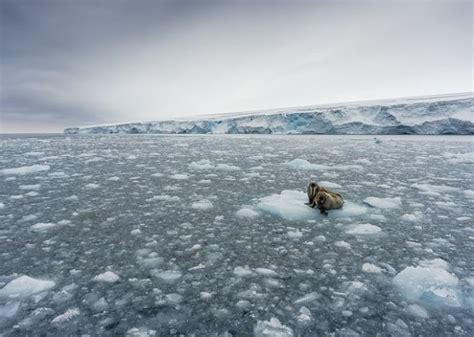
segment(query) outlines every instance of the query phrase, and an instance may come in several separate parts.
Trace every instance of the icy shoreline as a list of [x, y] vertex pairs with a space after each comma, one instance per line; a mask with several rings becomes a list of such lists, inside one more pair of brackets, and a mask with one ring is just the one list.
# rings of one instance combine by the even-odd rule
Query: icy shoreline
[[66, 128], [63, 133], [70, 134], [283, 134], [371, 134], [375, 135], [392, 134], [405, 134], [436, 135], [443, 134], [466, 135], [474, 134], [474, 118], [471, 113], [474, 103], [472, 93], [465, 93], [433, 97], [421, 97], [409, 99], [382, 100], [373, 102], [345, 103], [309, 107], [291, 108], [254, 112], [200, 116], [194, 118], [144, 122], [137, 122]]

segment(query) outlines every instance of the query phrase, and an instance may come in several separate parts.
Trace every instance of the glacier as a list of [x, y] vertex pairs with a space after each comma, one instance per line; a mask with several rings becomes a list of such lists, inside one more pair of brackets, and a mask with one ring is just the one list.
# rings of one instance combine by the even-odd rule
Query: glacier
[[143, 122], [136, 122], [65, 128], [64, 133], [69, 134], [226, 134], [418, 134], [433, 135], [444, 134], [467, 135], [474, 134], [473, 93], [466, 93], [358, 102], [331, 104], [302, 107], [199, 116], [170, 120]]

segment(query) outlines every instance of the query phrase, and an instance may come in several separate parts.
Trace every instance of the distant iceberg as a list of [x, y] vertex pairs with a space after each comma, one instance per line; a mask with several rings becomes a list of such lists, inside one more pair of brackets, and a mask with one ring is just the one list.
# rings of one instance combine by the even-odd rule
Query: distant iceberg
[[467, 135], [474, 134], [473, 93], [443, 95], [348, 103], [332, 104], [304, 107], [201, 116], [183, 119], [77, 127], [64, 129], [66, 134], [116, 134], [120, 133], [133, 134], [314, 134], [420, 134], [433, 135], [446, 134]]

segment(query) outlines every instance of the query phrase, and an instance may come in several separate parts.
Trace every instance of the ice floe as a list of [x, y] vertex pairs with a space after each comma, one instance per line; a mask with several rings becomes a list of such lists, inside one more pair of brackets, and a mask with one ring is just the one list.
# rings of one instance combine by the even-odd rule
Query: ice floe
[[364, 199], [364, 203], [376, 208], [387, 209], [389, 209], [400, 208], [402, 204], [401, 203], [401, 198], [399, 197], [387, 198], [367, 197], [369, 198]]
[[37, 279], [24, 275], [11, 281], [5, 286], [0, 290], [0, 297], [19, 298], [25, 298], [49, 290], [55, 286], [55, 282], [50, 280], [45, 280]]
[[362, 224], [352, 225], [347, 228], [346, 233], [350, 234], [361, 235], [366, 235], [375, 234], [381, 232], [381, 228], [375, 225], [369, 224], [371, 223], [365, 223], [367, 224]]
[[0, 172], [4, 175], [24, 175], [37, 173], [50, 170], [50, 166], [48, 165], [34, 165], [30, 166], [25, 166], [14, 168], [9, 168], [0, 170]]
[[192, 203], [191, 206], [193, 209], [204, 210], [208, 210], [212, 208], [213, 208], [213, 203], [206, 199], [203, 199]]
[[102, 273], [94, 277], [93, 280], [98, 282], [113, 283], [117, 282], [120, 278], [118, 275], [111, 271], [107, 271], [107, 272]]
[[268, 321], [258, 321], [254, 329], [254, 337], [293, 337], [294, 334], [292, 329], [284, 325], [276, 318], [272, 318]]

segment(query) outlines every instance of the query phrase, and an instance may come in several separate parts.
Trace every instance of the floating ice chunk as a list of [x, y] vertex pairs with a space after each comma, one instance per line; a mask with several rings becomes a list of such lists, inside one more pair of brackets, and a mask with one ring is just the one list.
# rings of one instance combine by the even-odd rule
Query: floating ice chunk
[[315, 292], [311, 292], [300, 298], [294, 301], [293, 303], [297, 305], [302, 304], [310, 303], [315, 301], [320, 298], [321, 295], [319, 293]]
[[421, 221], [423, 217], [421, 212], [416, 212], [412, 214], [405, 214], [401, 216], [401, 220], [408, 222], [417, 222]]
[[118, 275], [111, 271], [107, 271], [94, 277], [93, 280], [96, 281], [100, 282], [113, 283], [117, 282], [120, 278]]
[[209, 299], [212, 297], [212, 293], [208, 292], [200, 292], [200, 298], [204, 300], [208, 300]]
[[153, 200], [164, 201], [175, 202], [173, 201], [178, 201], [181, 199], [177, 196], [163, 195], [157, 195], [152, 197]]
[[163, 174], [158, 172], [150, 175], [152, 176], [150, 177], [156, 177], [154, 178], [159, 177], [157, 178], [162, 177], [165, 175]]
[[37, 216], [33, 214], [29, 215], [26, 215], [22, 217], [19, 221], [22, 222], [32, 221], [38, 218], [37, 217]]
[[293, 239], [297, 239], [302, 237], [303, 235], [303, 233], [299, 230], [298, 229], [294, 231], [288, 231], [287, 234], [289, 238]]
[[64, 323], [69, 321], [80, 314], [80, 310], [77, 308], [71, 308], [62, 314], [54, 318], [51, 322], [51, 323], [55, 324], [59, 324]]
[[373, 264], [369, 263], [364, 263], [362, 266], [362, 271], [368, 273], [378, 273], [376, 274], [382, 273], [382, 269], [379, 267]]
[[349, 249], [351, 248], [351, 246], [348, 242], [344, 241], [338, 241], [334, 242], [335, 243], [333, 244], [337, 247]]
[[236, 171], [240, 170], [240, 168], [236, 166], [225, 164], [218, 164], [216, 167], [217, 170], [228, 171]]
[[[319, 211], [311, 208], [304, 204], [308, 201], [307, 194], [301, 191], [285, 190], [278, 194], [274, 194], [260, 199], [257, 205], [257, 207], [267, 212], [281, 217], [287, 220], [293, 221], [300, 220], [310, 220], [320, 217]], [[346, 201], [342, 209], [333, 210], [329, 211], [329, 217], [353, 217], [365, 214], [367, 211], [367, 207], [359, 205]]]
[[474, 198], [474, 190], [464, 190], [463, 194], [464, 193], [468, 198]]
[[213, 204], [210, 201], [206, 199], [202, 199], [202, 200], [192, 203], [191, 207], [194, 209], [205, 210], [207, 210], [213, 208]]
[[31, 196], [38, 196], [39, 194], [39, 193], [35, 191], [31, 191], [27, 193], [24, 195]]
[[24, 190], [39, 190], [41, 186], [40, 184], [35, 184], [31, 185], [21, 185], [20, 184], [19, 189]]
[[295, 169], [304, 170], [325, 170], [330, 169], [330, 167], [326, 165], [316, 164], [312, 164], [306, 160], [298, 158], [291, 161], [285, 163], [284, 165]]
[[0, 209], [3, 209], [5, 206], [6, 205], [0, 202]]
[[236, 216], [244, 218], [253, 218], [259, 216], [259, 213], [249, 208], [243, 207], [245, 208], [242, 208], [238, 211], [236, 212]]
[[119, 177], [115, 176], [109, 178], [106, 180], [111, 181], [118, 181], [121, 179]]
[[419, 266], [415, 267], [411, 266], [406, 268], [394, 277], [393, 282], [400, 292], [410, 301], [421, 301], [429, 305], [445, 305], [454, 307], [458, 307], [462, 304], [458, 288], [459, 279], [455, 275], [442, 268], [436, 267], [425, 267]]
[[84, 188], [92, 190], [92, 189], [96, 189], [100, 187], [100, 185], [98, 184], [92, 183], [90, 183], [86, 185], [85, 184]]
[[440, 195], [440, 193], [444, 193], [455, 192], [459, 190], [458, 188], [442, 185], [422, 184], [415, 183], [415, 184], [410, 185], [413, 187], [423, 192], [426, 192], [435, 195]]
[[434, 258], [436, 259], [427, 260], [423, 260], [419, 262], [419, 265], [423, 267], [432, 268], [438, 268], [446, 270], [450, 270], [450, 266], [448, 262], [444, 260], [439, 258]]
[[54, 281], [35, 279], [25, 275], [23, 275], [11, 281], [4, 287], [0, 291], [0, 297], [20, 298], [24, 298], [47, 291], [55, 286], [55, 282]]
[[175, 175], [170, 175], [171, 180], [172, 179], [179, 180], [184, 180], [189, 179], [189, 176], [186, 174], [173, 174]]
[[258, 321], [254, 329], [254, 337], [293, 337], [294, 335], [293, 330], [286, 326], [281, 324], [277, 318], [272, 318], [268, 321]]
[[381, 228], [375, 225], [374, 225], [367, 223], [366, 224], [362, 224], [354, 225], [348, 227], [348, 230], [346, 230], [346, 233], [350, 234], [359, 235], [367, 235], [379, 233], [381, 230]]
[[57, 224], [53, 223], [39, 223], [32, 225], [30, 228], [32, 231], [39, 232], [45, 231], [52, 228], [57, 226]]
[[297, 318], [298, 323], [303, 325], [309, 323], [312, 319], [310, 310], [304, 306], [302, 306], [299, 311], [299, 314]]
[[140, 229], [135, 229], [130, 232], [131, 235], [136, 235], [134, 236], [139, 235], [142, 233]]
[[165, 271], [157, 272], [153, 273], [154, 276], [163, 281], [169, 283], [171, 283], [175, 282], [182, 277], [182, 274], [180, 272], [171, 270], [169, 270]]
[[425, 319], [429, 318], [429, 315], [425, 308], [417, 304], [412, 304], [407, 307], [407, 311], [411, 314], [418, 317]]
[[129, 329], [126, 334], [126, 337], [151, 337], [156, 336], [156, 330], [149, 329], [145, 327], [136, 328], [135, 326], [135, 328]]
[[34, 165], [30, 166], [26, 166], [14, 168], [9, 168], [0, 170], [0, 172], [4, 175], [23, 175], [36, 173], [50, 170], [50, 166], [48, 165]]
[[191, 169], [200, 170], [206, 170], [213, 169], [214, 167], [209, 160], [203, 159], [202, 160], [195, 162], [193, 162], [187, 166]]
[[376, 208], [387, 209], [401, 208], [401, 198], [399, 197], [387, 198], [367, 197], [369, 198], [364, 199], [364, 203]]
[[275, 194], [262, 198], [257, 205], [257, 207], [267, 212], [281, 217], [287, 220], [292, 220], [290, 221], [313, 219], [318, 216], [318, 212], [304, 204], [307, 200], [307, 196], [304, 192], [285, 190], [279, 194]]
[[0, 305], [0, 320], [3, 316], [3, 318], [11, 318], [15, 316], [19, 308], [21, 303], [18, 301], [10, 301], [2, 305]]
[[255, 271], [257, 274], [269, 277], [277, 277], [278, 275], [278, 273], [271, 269], [265, 268], [256, 268]]
[[333, 188], [342, 188], [342, 186], [336, 183], [335, 183], [328, 181], [322, 181], [318, 182], [319, 185], [323, 187], [330, 188], [330, 189]]
[[250, 269], [239, 266], [237, 267], [235, 267], [233, 271], [234, 274], [239, 277], [246, 277], [253, 276], [254, 274]]
[[165, 296], [168, 303], [173, 304], [180, 304], [178, 303], [182, 302], [183, 298], [182, 296], [176, 293], [170, 293]]

